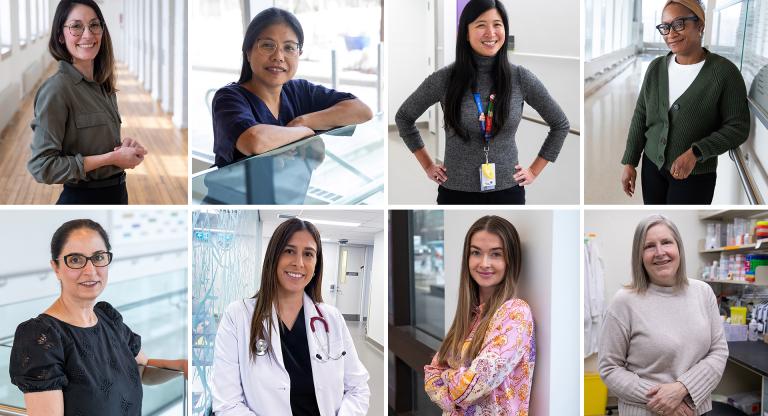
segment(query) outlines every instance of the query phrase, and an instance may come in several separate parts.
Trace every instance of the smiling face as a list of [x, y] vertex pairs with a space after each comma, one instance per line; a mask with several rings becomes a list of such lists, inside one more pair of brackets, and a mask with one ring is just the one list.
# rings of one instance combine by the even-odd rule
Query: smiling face
[[313, 277], [317, 260], [317, 245], [315, 240], [309, 232], [305, 230], [301, 230], [294, 233], [289, 240], [279, 257], [277, 267], [278, 291], [288, 293], [303, 292], [305, 287], [309, 284]]
[[[283, 50], [299, 44], [298, 37], [291, 27], [283, 23], [279, 23], [269, 26], [261, 32], [248, 54], [248, 60], [253, 74], [252, 81], [270, 88], [281, 86], [293, 78], [297, 70], [299, 57], [288, 54]], [[274, 51], [267, 56], [264, 52], [264, 47], [260, 51], [259, 44], [265, 42], [275, 46]]]
[[468, 30], [468, 40], [475, 53], [484, 56], [495, 56], [504, 44], [506, 37], [504, 25], [500, 14], [497, 9], [493, 8], [480, 15], [473, 22], [469, 23]]
[[99, 22], [96, 12], [90, 7], [82, 4], [75, 4], [67, 17], [65, 25], [70, 26], [74, 25], [83, 27], [83, 33], [79, 36], [71, 35], [75, 30], [69, 27], [64, 27], [62, 37], [59, 41], [65, 43], [67, 49], [71, 56], [75, 66], [82, 63], [92, 63], [98, 54], [101, 43], [103, 32], [96, 35], [91, 32], [89, 26]]
[[100, 267], [95, 267], [90, 260], [86, 261], [85, 266], [79, 269], [70, 268], [64, 261], [64, 256], [72, 254], [80, 254], [90, 257], [99, 252], [106, 252], [107, 248], [104, 241], [98, 232], [87, 228], [81, 228], [72, 231], [62, 249], [57, 261], [51, 261], [51, 265], [57, 277], [61, 281], [62, 297], [85, 301], [93, 301], [102, 293], [108, 281], [108, 266]]
[[[702, 38], [703, 25], [701, 21], [686, 20], [684, 29], [679, 32], [671, 29], [667, 35], [663, 35], [664, 40], [673, 53], [688, 56], [698, 53], [702, 46]], [[671, 3], [664, 8], [662, 15], [662, 23], [670, 24], [675, 20], [691, 16], [695, 16], [693, 12], [681, 4], [675, 3]]]
[[481, 302], [485, 302], [496, 289], [497, 285], [502, 282], [505, 276], [506, 268], [503, 243], [500, 237], [496, 234], [483, 230], [473, 234], [470, 240], [468, 263], [469, 272], [471, 277], [479, 286]]
[[680, 264], [680, 257], [678, 245], [671, 230], [665, 225], [661, 224], [657, 224], [648, 229], [643, 247], [643, 265], [652, 283], [657, 285], [670, 287], [675, 285], [676, 277]]

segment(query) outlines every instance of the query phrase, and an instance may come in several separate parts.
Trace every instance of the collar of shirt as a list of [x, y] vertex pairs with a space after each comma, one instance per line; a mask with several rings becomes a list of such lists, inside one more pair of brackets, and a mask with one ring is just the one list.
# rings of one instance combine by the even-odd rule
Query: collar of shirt
[[73, 82], [73, 83], [78, 84], [83, 81], [90, 82], [95, 82], [93, 81], [88, 81], [80, 71], [78, 71], [71, 63], [61, 60], [63, 61], [59, 61], [59, 71], [63, 73], [69, 77]]

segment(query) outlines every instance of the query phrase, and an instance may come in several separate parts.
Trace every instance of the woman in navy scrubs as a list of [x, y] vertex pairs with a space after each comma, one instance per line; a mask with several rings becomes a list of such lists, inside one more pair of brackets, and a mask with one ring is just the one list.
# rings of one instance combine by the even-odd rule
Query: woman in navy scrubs
[[311, 135], [317, 130], [326, 130], [343, 125], [358, 124], [371, 119], [372, 111], [352, 94], [336, 91], [298, 79], [292, 79], [296, 72], [304, 41], [303, 29], [294, 14], [278, 8], [269, 8], [256, 15], [247, 28], [242, 48], [243, 62], [240, 79], [218, 90], [212, 102], [215, 162], [220, 167], [230, 164], [251, 155], [262, 153]]

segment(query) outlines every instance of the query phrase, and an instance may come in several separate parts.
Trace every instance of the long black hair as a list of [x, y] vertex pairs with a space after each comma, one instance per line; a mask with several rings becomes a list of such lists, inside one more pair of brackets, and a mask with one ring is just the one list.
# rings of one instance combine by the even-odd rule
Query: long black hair
[[262, 11], [255, 16], [250, 23], [246, 31], [242, 47], [242, 65], [240, 77], [237, 83], [241, 84], [251, 80], [253, 73], [248, 59], [248, 55], [262, 32], [268, 27], [274, 24], [284, 23], [288, 25], [295, 33], [298, 39], [299, 49], [302, 49], [304, 41], [304, 34], [300, 23], [296, 17], [291, 13], [283, 9], [272, 7]]
[[451, 71], [446, 95], [445, 124], [464, 140], [469, 140], [469, 132], [461, 126], [461, 104], [464, 94], [472, 89], [477, 81], [477, 70], [473, 55], [473, 50], [468, 40], [468, 28], [470, 23], [474, 21], [482, 14], [491, 9], [496, 9], [501, 16], [505, 31], [505, 36], [501, 47], [495, 57], [493, 72], [494, 83], [492, 90], [495, 95], [494, 109], [494, 115], [492, 123], [492, 136], [499, 132], [506, 122], [511, 91], [511, 67], [508, 60], [506, 35], [509, 31], [508, 17], [501, 0], [471, 0], [465, 7], [460, 15], [456, 45], [456, 60]]

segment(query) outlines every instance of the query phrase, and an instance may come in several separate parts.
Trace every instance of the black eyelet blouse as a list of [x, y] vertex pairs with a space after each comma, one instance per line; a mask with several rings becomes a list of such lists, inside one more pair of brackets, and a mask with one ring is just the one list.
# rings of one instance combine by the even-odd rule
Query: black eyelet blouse
[[21, 324], [16, 329], [11, 355], [10, 370], [11, 381], [24, 393], [62, 390], [64, 399], [64, 416], [89, 416], [106, 415], [141, 416], [142, 386], [135, 358], [141, 348], [141, 337], [133, 332], [125, 325], [119, 312], [106, 302], [98, 302], [93, 309], [99, 319], [95, 326], [86, 328], [70, 325], [44, 313]]

